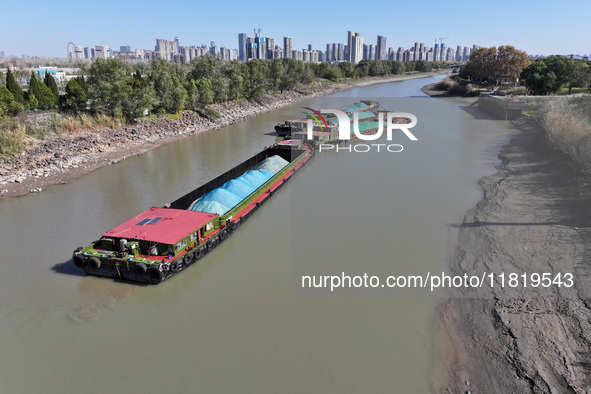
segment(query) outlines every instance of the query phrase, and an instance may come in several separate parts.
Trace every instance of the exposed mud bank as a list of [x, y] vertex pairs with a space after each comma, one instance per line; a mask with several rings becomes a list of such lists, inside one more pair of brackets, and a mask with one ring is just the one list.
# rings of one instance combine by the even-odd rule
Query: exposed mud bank
[[577, 170], [567, 157], [549, 146], [540, 125], [530, 116], [521, 116], [512, 123], [520, 131], [499, 153], [502, 163], [497, 168], [497, 173], [479, 180], [485, 196], [466, 216], [460, 227], [457, 246], [450, 267], [453, 274], [513, 273], [530, 275], [534, 273], [573, 274], [574, 286], [569, 288], [553, 283], [549, 288], [535, 287], [520, 280], [515, 287], [485, 286], [481, 289], [453, 293], [439, 306], [435, 340], [438, 350], [438, 366], [447, 378], [437, 384], [433, 391], [444, 393], [502, 393], [585, 393], [591, 391], [591, 311], [589, 278], [591, 234], [591, 186], [589, 178]]

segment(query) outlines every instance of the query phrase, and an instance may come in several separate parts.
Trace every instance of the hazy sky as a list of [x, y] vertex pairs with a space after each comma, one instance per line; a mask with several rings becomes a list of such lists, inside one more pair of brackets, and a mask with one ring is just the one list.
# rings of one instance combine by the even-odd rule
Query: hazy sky
[[315, 49], [326, 50], [326, 43], [346, 43], [348, 30], [360, 32], [366, 44], [376, 44], [377, 35], [387, 36], [387, 47], [411, 47], [415, 41], [433, 46], [436, 38], [447, 37], [444, 41], [450, 46], [470, 46], [474, 44], [486, 46], [512, 45], [531, 54], [591, 54], [591, 0], [561, 1], [505, 0], [487, 1], [443, 0], [396, 1], [376, 0], [367, 2], [343, 0], [326, 2], [306, 0], [288, 2], [266, 0], [231, 2], [172, 0], [163, 1], [85, 0], [54, 0], [50, 2], [32, 1], [4, 1], [0, 8], [0, 50], [7, 55], [53, 56], [65, 58], [68, 41], [83, 46], [107, 45], [117, 51], [121, 45], [129, 45], [133, 48], [154, 49], [156, 38], [173, 39], [179, 37], [181, 45], [202, 45], [215, 41], [216, 45], [237, 48], [237, 35], [242, 32], [252, 36], [254, 28], [261, 28], [263, 36], [275, 38], [275, 44], [283, 45], [282, 36], [292, 37], [294, 49], [302, 49], [311, 43]]

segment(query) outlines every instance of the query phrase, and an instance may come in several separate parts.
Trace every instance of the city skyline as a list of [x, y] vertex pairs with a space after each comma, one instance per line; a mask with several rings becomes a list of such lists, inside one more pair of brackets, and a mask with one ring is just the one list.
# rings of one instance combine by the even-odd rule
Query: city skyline
[[[68, 42], [83, 46], [107, 45], [113, 48], [129, 45], [133, 48], [153, 49], [155, 37], [171, 39], [178, 36], [182, 45], [200, 45], [215, 41], [218, 47], [238, 49], [238, 33], [250, 35], [253, 29], [261, 28], [264, 37], [274, 37], [279, 45], [284, 36], [292, 37], [292, 48], [302, 50], [310, 44], [316, 49], [324, 48], [327, 43], [346, 43], [347, 30], [357, 32], [365, 39], [365, 43], [376, 44], [377, 35], [387, 37], [387, 47], [409, 47], [418, 41], [432, 47], [436, 39], [443, 37], [449, 46], [477, 44], [483, 46], [511, 45], [532, 55], [571, 54], [583, 55], [591, 53], [591, 45], [584, 40], [591, 32], [587, 19], [591, 12], [591, 2], [577, 1], [569, 7], [556, 7], [556, 2], [542, 1], [509, 2], [505, 0], [497, 1], [493, 9], [461, 0], [452, 0], [443, 4], [432, 1], [397, 8], [392, 3], [380, 0], [373, 2], [367, 13], [350, 11], [360, 7], [358, 2], [320, 3], [303, 0], [295, 8], [265, 1], [257, 2], [257, 6], [253, 7], [239, 3], [228, 3], [227, 7], [211, 4], [192, 4], [185, 1], [171, 0], [164, 7], [152, 0], [148, 0], [139, 7], [109, 0], [100, 3], [86, 2], [82, 4], [57, 0], [49, 7], [35, 6], [36, 1], [24, 3], [12, 2], [3, 6], [6, 15], [27, 16], [20, 18], [4, 18], [0, 31], [0, 51], [9, 56], [65, 57]], [[297, 10], [314, 10], [304, 15]], [[68, 21], [60, 26], [59, 20]]]

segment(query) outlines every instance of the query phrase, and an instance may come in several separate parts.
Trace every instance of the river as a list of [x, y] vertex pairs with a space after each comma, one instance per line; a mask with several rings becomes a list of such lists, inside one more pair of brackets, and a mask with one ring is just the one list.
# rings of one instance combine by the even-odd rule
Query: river
[[[475, 108], [424, 96], [419, 89], [442, 76], [359, 88], [301, 102], [223, 129], [203, 133], [101, 169], [65, 185], [51, 186], [41, 193], [0, 201], [0, 325], [0, 393], [127, 392], [306, 392], [422, 393], [431, 391], [433, 378], [433, 325], [438, 294], [427, 289], [361, 288], [335, 289], [301, 288], [302, 275], [418, 275], [446, 271], [457, 224], [482, 196], [477, 179], [494, 171], [498, 151], [515, 132], [508, 122], [492, 120]], [[143, 286], [83, 275], [70, 261], [72, 251], [153, 205], [159, 207], [230, 168], [276, 141], [271, 126], [285, 119], [300, 117], [305, 107], [329, 108], [354, 102], [361, 98], [376, 99], [383, 109], [414, 114], [419, 122], [412, 130], [419, 141], [411, 141], [399, 132], [391, 142], [381, 139], [372, 143], [401, 144], [403, 152], [321, 152], [220, 247], [177, 277], [156, 286]]]

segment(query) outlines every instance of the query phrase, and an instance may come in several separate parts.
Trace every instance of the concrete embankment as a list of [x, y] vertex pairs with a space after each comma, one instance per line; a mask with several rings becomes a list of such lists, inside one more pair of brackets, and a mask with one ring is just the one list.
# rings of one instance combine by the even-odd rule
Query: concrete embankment
[[489, 113], [500, 119], [512, 120], [521, 115], [521, 111], [525, 108], [525, 102], [518, 100], [518, 97], [506, 96], [481, 95], [478, 100], [478, 106], [481, 110]]

